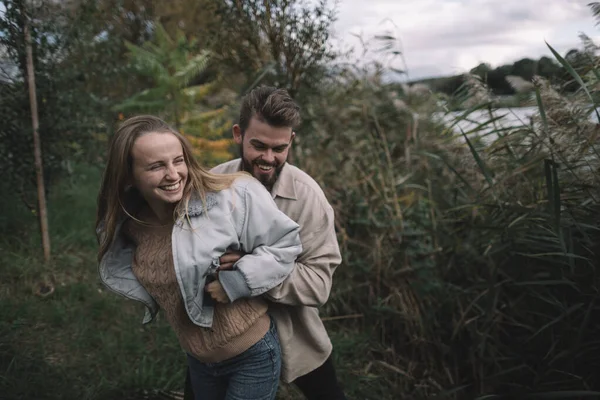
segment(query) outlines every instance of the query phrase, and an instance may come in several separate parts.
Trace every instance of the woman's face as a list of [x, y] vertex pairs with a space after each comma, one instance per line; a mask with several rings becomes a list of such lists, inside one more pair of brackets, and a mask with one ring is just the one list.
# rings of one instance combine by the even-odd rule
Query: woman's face
[[182, 146], [178, 138], [171, 133], [161, 133], [151, 132], [137, 138], [132, 148], [131, 154], [133, 162], [133, 184], [154, 211], [179, 202], [182, 198], [183, 192], [188, 176], [188, 168], [185, 161]]

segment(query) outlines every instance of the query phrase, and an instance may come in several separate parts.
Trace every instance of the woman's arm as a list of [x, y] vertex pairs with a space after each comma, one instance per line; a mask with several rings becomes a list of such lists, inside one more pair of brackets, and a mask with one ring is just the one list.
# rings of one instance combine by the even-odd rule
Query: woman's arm
[[234, 301], [239, 298], [258, 296], [268, 291], [281, 283], [293, 270], [296, 257], [301, 253], [302, 247], [299, 235], [299, 225], [278, 209], [270, 194], [261, 183], [253, 178], [243, 178], [248, 179], [247, 184], [236, 187], [240, 194], [243, 203], [234, 207], [233, 216], [241, 229], [239, 240], [243, 251], [248, 253], [234, 264], [233, 270], [219, 271], [219, 280], [230, 301]]

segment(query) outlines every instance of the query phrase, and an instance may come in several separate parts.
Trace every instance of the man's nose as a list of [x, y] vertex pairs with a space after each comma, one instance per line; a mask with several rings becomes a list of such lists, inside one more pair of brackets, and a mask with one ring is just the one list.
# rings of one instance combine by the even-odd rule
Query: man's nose
[[264, 151], [262, 157], [264, 162], [273, 163], [275, 160], [274, 154], [272, 150], [270, 149], [268, 149]]

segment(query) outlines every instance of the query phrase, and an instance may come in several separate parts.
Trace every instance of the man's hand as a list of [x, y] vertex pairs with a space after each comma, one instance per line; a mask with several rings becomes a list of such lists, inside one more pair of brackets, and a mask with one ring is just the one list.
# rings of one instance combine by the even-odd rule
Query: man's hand
[[211, 282], [205, 286], [205, 291], [209, 293], [214, 300], [220, 303], [229, 303], [230, 301], [223, 287], [219, 281], [215, 280], [215, 281]]
[[220, 258], [220, 263], [219, 270], [229, 270], [233, 268], [233, 266], [245, 253], [238, 251], [227, 251], [227, 252], [223, 254]]

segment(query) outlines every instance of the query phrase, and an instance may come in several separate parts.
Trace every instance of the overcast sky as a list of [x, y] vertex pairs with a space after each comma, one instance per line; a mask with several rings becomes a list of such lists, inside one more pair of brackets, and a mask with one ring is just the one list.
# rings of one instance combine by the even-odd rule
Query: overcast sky
[[[336, 46], [343, 48], [353, 47], [361, 43], [351, 34], [362, 34], [365, 39], [371, 36], [391, 29], [400, 38], [411, 79], [423, 77], [455, 74], [467, 71], [483, 61], [495, 66], [510, 63], [525, 57], [538, 58], [543, 55], [551, 55], [544, 40], [562, 54], [572, 48], [580, 46], [579, 33], [583, 32], [600, 44], [600, 26], [596, 28], [587, 0], [340, 0], [338, 7], [338, 20], [335, 26]], [[396, 67], [402, 67], [399, 61]]]

